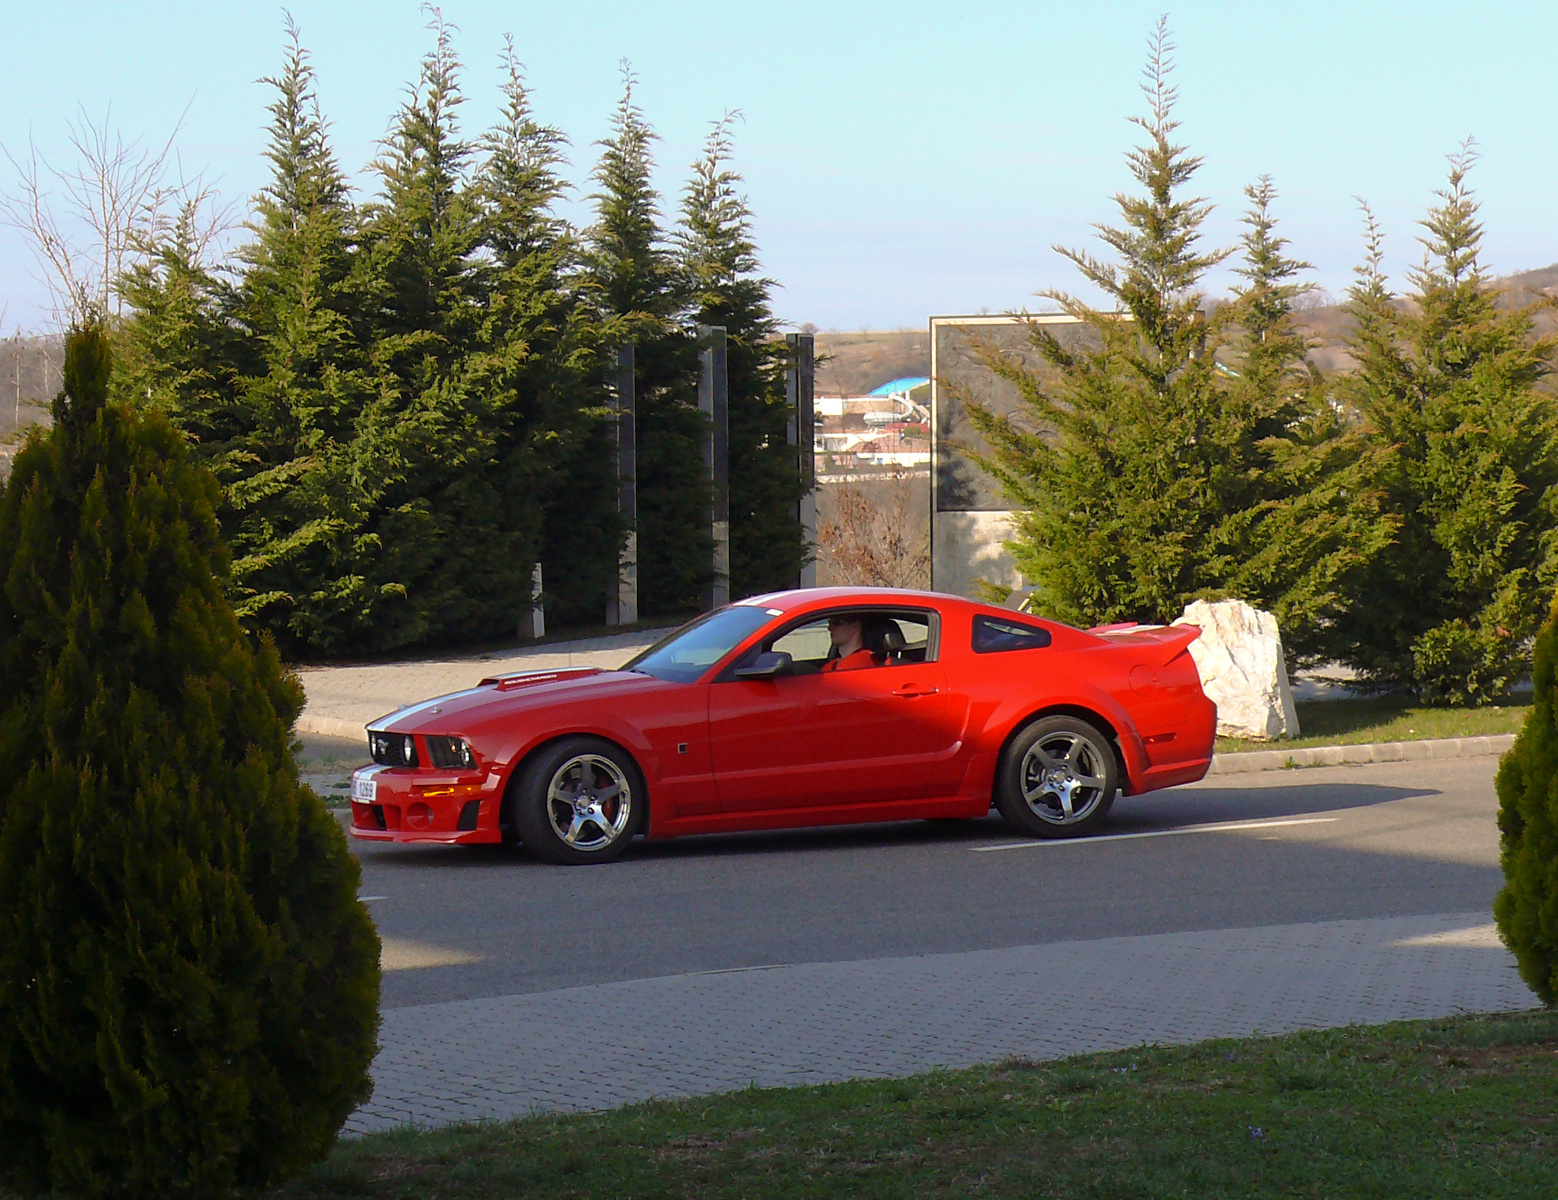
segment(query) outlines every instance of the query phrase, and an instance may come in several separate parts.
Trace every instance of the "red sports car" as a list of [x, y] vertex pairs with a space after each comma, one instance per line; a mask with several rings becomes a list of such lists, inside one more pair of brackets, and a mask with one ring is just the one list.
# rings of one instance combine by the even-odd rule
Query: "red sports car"
[[1216, 717], [1187, 648], [1200, 632], [1195, 626], [1076, 628], [953, 596], [901, 589], [803, 589], [754, 597], [700, 616], [614, 670], [586, 668], [529, 672], [482, 679], [474, 688], [412, 706], [374, 722], [367, 731], [374, 763], [353, 775], [353, 835], [366, 840], [456, 843], [522, 842], [535, 855], [563, 863], [605, 862], [619, 855], [637, 832], [656, 839], [698, 833], [914, 819], [983, 817], [993, 804], [1012, 828], [1025, 835], [1053, 838], [1086, 835], [1102, 824], [1118, 789], [1133, 795], [1203, 778], [1211, 762]]

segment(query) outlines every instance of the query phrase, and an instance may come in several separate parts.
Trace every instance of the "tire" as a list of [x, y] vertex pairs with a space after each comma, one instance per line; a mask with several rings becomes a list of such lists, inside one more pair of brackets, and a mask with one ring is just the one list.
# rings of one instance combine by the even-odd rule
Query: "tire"
[[1096, 831], [1104, 822], [1118, 790], [1118, 765], [1109, 736], [1082, 718], [1061, 715], [1040, 719], [1025, 727], [1005, 749], [997, 775], [995, 805], [1008, 825], [1017, 833], [1040, 838], [1064, 838], [1085, 836]]
[[610, 862], [622, 854], [641, 824], [645, 809], [645, 788], [634, 760], [622, 748], [601, 739], [581, 736], [565, 739], [544, 749], [524, 765], [517, 778], [511, 799], [513, 824], [524, 846], [535, 856], [556, 863], [579, 865]]

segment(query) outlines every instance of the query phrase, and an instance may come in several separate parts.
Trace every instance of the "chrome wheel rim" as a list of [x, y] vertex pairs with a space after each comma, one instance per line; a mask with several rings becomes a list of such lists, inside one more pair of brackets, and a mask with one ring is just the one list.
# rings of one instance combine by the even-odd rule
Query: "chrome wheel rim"
[[559, 841], [572, 848], [585, 852], [604, 849], [622, 836], [628, 827], [632, 811], [631, 789], [625, 773], [609, 758], [593, 754], [580, 754], [567, 759], [554, 773], [549, 784], [546, 803], [548, 820]]
[[1040, 738], [1028, 749], [1021, 764], [1020, 779], [1023, 798], [1030, 811], [1044, 822], [1059, 826], [1073, 825], [1085, 820], [1105, 801], [1106, 771], [1102, 756], [1105, 752], [1093, 740], [1075, 732], [1060, 730]]

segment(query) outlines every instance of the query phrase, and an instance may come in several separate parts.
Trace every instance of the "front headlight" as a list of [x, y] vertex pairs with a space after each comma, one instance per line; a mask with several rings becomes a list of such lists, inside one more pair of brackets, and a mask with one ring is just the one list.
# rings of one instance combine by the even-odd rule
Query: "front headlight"
[[376, 731], [370, 731], [369, 736], [370, 754], [376, 764], [390, 766], [415, 767], [419, 765], [414, 739], [411, 735]]
[[425, 739], [432, 763], [435, 767], [447, 769], [462, 768], [474, 768], [476, 764], [475, 756], [468, 742], [461, 738], [449, 736], [432, 736]]

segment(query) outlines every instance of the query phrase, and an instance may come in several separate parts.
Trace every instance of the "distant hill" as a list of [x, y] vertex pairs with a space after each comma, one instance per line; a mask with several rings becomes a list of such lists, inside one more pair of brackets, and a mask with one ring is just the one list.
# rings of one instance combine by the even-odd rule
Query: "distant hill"
[[930, 376], [930, 346], [928, 328], [879, 332], [821, 333], [815, 334], [815, 351], [820, 360], [816, 376], [816, 394], [823, 396], [857, 396], [866, 394], [884, 383], [904, 377]]
[[[915, 330], [838, 332], [815, 334], [817, 356], [830, 356], [817, 368], [817, 394], [821, 396], [863, 395], [893, 378], [930, 375], [930, 348], [928, 329]], [[1328, 303], [1302, 309], [1295, 314], [1298, 325], [1316, 344], [1309, 357], [1324, 374], [1340, 374], [1352, 370], [1356, 364], [1345, 348], [1352, 324], [1342, 303]], [[1546, 267], [1503, 277], [1496, 282], [1504, 289], [1501, 305], [1508, 308], [1558, 300], [1558, 263]], [[1540, 333], [1558, 332], [1558, 302], [1536, 314], [1536, 327]]]

